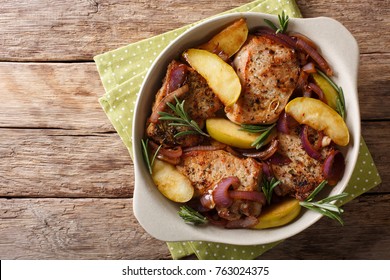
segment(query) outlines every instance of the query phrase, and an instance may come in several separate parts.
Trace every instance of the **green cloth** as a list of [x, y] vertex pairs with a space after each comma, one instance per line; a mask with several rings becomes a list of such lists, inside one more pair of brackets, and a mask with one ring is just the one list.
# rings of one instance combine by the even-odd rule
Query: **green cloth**
[[[171, 41], [190, 27], [197, 23], [194, 23], [172, 31], [122, 47], [118, 49], [101, 54], [94, 57], [106, 94], [99, 99], [100, 104], [130, 153], [132, 153], [132, 123], [134, 104], [147, 71], [156, 57]], [[178, 259], [195, 253], [199, 259], [253, 259], [280, 243], [281, 241], [270, 244], [253, 246], [242, 246], [200, 241], [190, 241], [186, 242], [168, 242], [167, 244], [173, 259]], [[342, 205], [379, 184], [381, 180], [371, 156], [363, 139], [361, 139], [361, 146], [357, 165], [346, 190], [350, 195], [341, 201]], [[226, 12], [244, 12], [248, 11], [280, 14], [283, 10], [291, 17], [301, 17], [301, 14], [294, 0], [258, 0]]]

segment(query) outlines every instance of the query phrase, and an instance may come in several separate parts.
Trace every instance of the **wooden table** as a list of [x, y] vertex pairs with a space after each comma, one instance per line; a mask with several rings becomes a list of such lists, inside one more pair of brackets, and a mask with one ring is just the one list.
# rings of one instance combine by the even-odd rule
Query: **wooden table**
[[[164, 242], [154, 239], [142, 229], [133, 216], [132, 203], [134, 180], [131, 161], [126, 149], [99, 105], [98, 100], [104, 93], [92, 56], [173, 29], [249, 2], [244, 0], [232, 1], [136, 0], [72, 1], [36, 0], [22, 1], [2, 0], [0, 4], [0, 246], [0, 259], [170, 259], [170, 254]], [[390, 1], [340, 0], [331, 1], [299, 0], [298, 4], [304, 17], [330, 16], [342, 22], [355, 36], [360, 46], [359, 92], [362, 120], [362, 132], [376, 163], [384, 183], [346, 205], [344, 218], [346, 225], [342, 227], [333, 221], [325, 219], [266, 253], [259, 259], [390, 259], [390, 173], [389, 169], [390, 131], [389, 97], [390, 89]]]

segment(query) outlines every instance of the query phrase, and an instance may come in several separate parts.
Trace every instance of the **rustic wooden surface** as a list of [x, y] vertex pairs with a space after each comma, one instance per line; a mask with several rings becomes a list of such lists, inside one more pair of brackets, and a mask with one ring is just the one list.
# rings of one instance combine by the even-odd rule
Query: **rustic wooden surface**
[[[3, 0], [0, 5], [0, 240], [0, 259], [171, 259], [165, 243], [152, 238], [139, 226], [132, 213], [132, 197], [134, 186], [132, 164], [125, 148], [101, 109], [97, 100], [104, 92], [92, 59], [94, 55], [173, 29], [249, 2], [242, 0], [235, 1], [133, 0], [60, 1], [48, 0], [19, 1]], [[304, 17], [329, 16], [341, 21], [355, 36], [360, 46], [359, 94], [362, 118], [362, 133], [378, 167], [384, 183], [344, 206], [346, 226], [342, 227], [332, 221], [323, 219], [305, 231], [289, 239], [263, 255], [259, 259], [390, 259], [390, 183], [389, 157], [390, 143], [390, 100], [390, 0], [365, 1], [361, 0], [337, 1], [297, 0]]]

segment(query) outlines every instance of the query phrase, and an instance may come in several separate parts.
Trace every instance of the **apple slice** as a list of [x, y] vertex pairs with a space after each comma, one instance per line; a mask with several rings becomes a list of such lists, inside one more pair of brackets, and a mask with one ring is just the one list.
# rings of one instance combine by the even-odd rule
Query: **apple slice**
[[328, 81], [318, 73], [313, 73], [312, 76], [317, 85], [318, 85], [323, 92], [325, 96], [327, 102], [330, 107], [335, 110], [337, 109], [337, 105], [338, 93]]
[[183, 203], [189, 201], [193, 197], [194, 193], [194, 189], [191, 183], [187, 177], [182, 174], [172, 165], [161, 160], [155, 159], [152, 169], [152, 178], [158, 189], [164, 196], [171, 200], [175, 202]]
[[[254, 148], [251, 144], [262, 134], [260, 133], [252, 133], [245, 131], [241, 130], [241, 126], [234, 123], [226, 119], [220, 118], [210, 118], [206, 120], [206, 127], [207, 131], [212, 138], [220, 142], [237, 148], [248, 149]], [[265, 144], [269, 143], [275, 135], [276, 130], [275, 128], [272, 134], [266, 139]]]
[[240, 81], [234, 69], [217, 55], [205, 50], [195, 49], [189, 49], [183, 53], [183, 56], [190, 65], [193, 68], [203, 77], [205, 78], [209, 86], [222, 102], [225, 106], [229, 106], [235, 103], [239, 97], [241, 92], [241, 86]]
[[349, 131], [347, 126], [342, 117], [334, 110], [332, 108], [321, 101], [313, 98], [305, 97], [299, 97], [290, 101], [285, 108], [285, 112], [290, 115], [301, 124], [305, 124], [319, 131], [322, 131], [332, 139], [337, 145], [344, 146], [348, 145], [349, 141]]
[[284, 225], [289, 223], [297, 217], [301, 211], [301, 207], [298, 200], [293, 198], [289, 198], [281, 202], [269, 206], [263, 210], [258, 218], [259, 222], [251, 228], [258, 229], [263, 229], [276, 227]]
[[212, 38], [206, 43], [199, 46], [198, 48], [206, 50], [213, 53], [217, 53], [222, 52], [229, 57], [233, 56], [241, 47], [247, 39], [248, 33], [248, 27], [245, 19], [239, 19], [228, 26], [221, 31]]

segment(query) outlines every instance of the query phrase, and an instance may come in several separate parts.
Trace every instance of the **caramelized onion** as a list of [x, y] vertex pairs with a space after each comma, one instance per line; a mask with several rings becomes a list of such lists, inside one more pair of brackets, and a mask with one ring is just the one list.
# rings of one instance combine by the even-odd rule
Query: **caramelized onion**
[[284, 111], [280, 114], [277, 124], [277, 130], [280, 132], [287, 134], [289, 134], [290, 130], [291, 129], [297, 127], [299, 124], [293, 117], [289, 115]]
[[267, 204], [266, 203], [266, 199], [264, 194], [260, 192], [256, 191], [238, 191], [234, 190], [232, 191], [228, 191], [229, 196], [234, 199], [241, 199], [253, 201], [261, 203], [263, 205]]
[[308, 135], [308, 127], [307, 125], [303, 125], [301, 133], [301, 139], [302, 145], [307, 154], [311, 157], [317, 160], [320, 160], [321, 158], [321, 153], [315, 149], [309, 140]]
[[317, 49], [317, 46], [311, 39], [304, 35], [300, 33], [292, 32], [294, 33], [289, 33], [289, 37], [290, 36], [295, 39], [299, 39], [298, 38], [304, 41], [310, 46], [315, 49]]
[[168, 78], [169, 80], [167, 86], [167, 93], [170, 93], [176, 90], [182, 86], [185, 81], [188, 70], [188, 68], [185, 64], [177, 63], [172, 67], [170, 68], [170, 72]]
[[170, 93], [162, 99], [155, 109], [153, 111], [149, 119], [150, 122], [153, 123], [157, 123], [160, 116], [159, 113], [160, 112], [164, 111], [164, 110], [166, 107], [168, 102], [171, 103], [175, 100], [175, 97], [179, 98], [183, 95], [189, 91], [189, 87], [187, 84], [183, 86]]
[[242, 155], [248, 157], [257, 158], [263, 160], [265, 160], [271, 157], [277, 150], [279, 141], [275, 138], [271, 140], [271, 144], [269, 145], [267, 149], [259, 151], [251, 152], [243, 152]]
[[266, 177], [267, 180], [270, 180], [273, 176], [273, 172], [271, 168], [268, 163], [269, 162], [263, 162], [262, 165], [262, 169], [263, 173]]
[[322, 90], [319, 86], [314, 83], [309, 83], [309, 88], [317, 95], [320, 100], [326, 104], [327, 104], [327, 102], [324, 94]]
[[254, 33], [256, 35], [258, 35], [266, 37], [276, 42], [284, 45], [290, 48], [295, 49], [296, 47], [295, 41], [292, 38], [285, 34], [281, 33], [275, 33], [275, 31], [270, 28], [266, 27], [261, 27], [257, 29], [256, 29]]
[[323, 144], [323, 140], [325, 135], [323, 131], [318, 131], [318, 138], [314, 146], [315, 149], [318, 150], [322, 148], [323, 147], [325, 147], [321, 144]]
[[233, 202], [233, 200], [229, 195], [228, 191], [231, 185], [235, 188], [236, 188], [240, 185], [240, 180], [235, 176], [231, 176], [222, 179], [218, 182], [213, 191], [213, 198], [216, 206], [224, 208], [230, 207]]
[[181, 155], [182, 157], [183, 152], [181, 146], [177, 146], [173, 148], [166, 148], [160, 147], [159, 149], [159, 145], [152, 141], [149, 141], [149, 145], [151, 149], [152, 153], [155, 153], [158, 148], [157, 158], [169, 163], [175, 165], [179, 164], [180, 160]]
[[332, 150], [327, 157], [324, 162], [323, 167], [323, 173], [325, 178], [328, 182], [329, 185], [336, 185], [338, 181], [342, 178], [344, 171], [345, 167], [345, 163], [344, 158], [342, 154], [339, 150]]
[[232, 229], [237, 228], [249, 228], [254, 226], [259, 222], [257, 218], [253, 216], [247, 216], [249, 217], [241, 218], [237, 220], [230, 221], [226, 223], [225, 227], [228, 228]]
[[306, 41], [301, 39], [302, 38], [297, 38], [296, 42], [296, 46], [302, 51], [306, 52], [318, 65], [328, 76], [332, 76], [333, 72], [327, 62], [316, 49], [309, 45]]
[[205, 215], [208, 220], [210, 224], [221, 227], [225, 227], [226, 223], [227, 225], [227, 220], [220, 218], [218, 214], [216, 213], [213, 215], [212, 215], [209, 213], [205, 213]]
[[211, 208], [212, 210], [215, 206], [215, 203], [213, 197], [214, 196], [210, 193], [207, 192], [200, 197], [200, 202], [203, 207], [210, 210]]
[[306, 73], [316, 73], [317, 71], [313, 62], [310, 62], [306, 64], [302, 67], [302, 70]]
[[290, 158], [277, 152], [272, 156], [272, 157], [268, 159], [268, 162], [273, 165], [284, 165], [288, 164], [292, 162]]
[[308, 82], [309, 74], [304, 71], [300, 71], [300, 75], [299, 75], [296, 88], [294, 92], [297, 93], [303, 93], [305, 89], [308, 84]]

